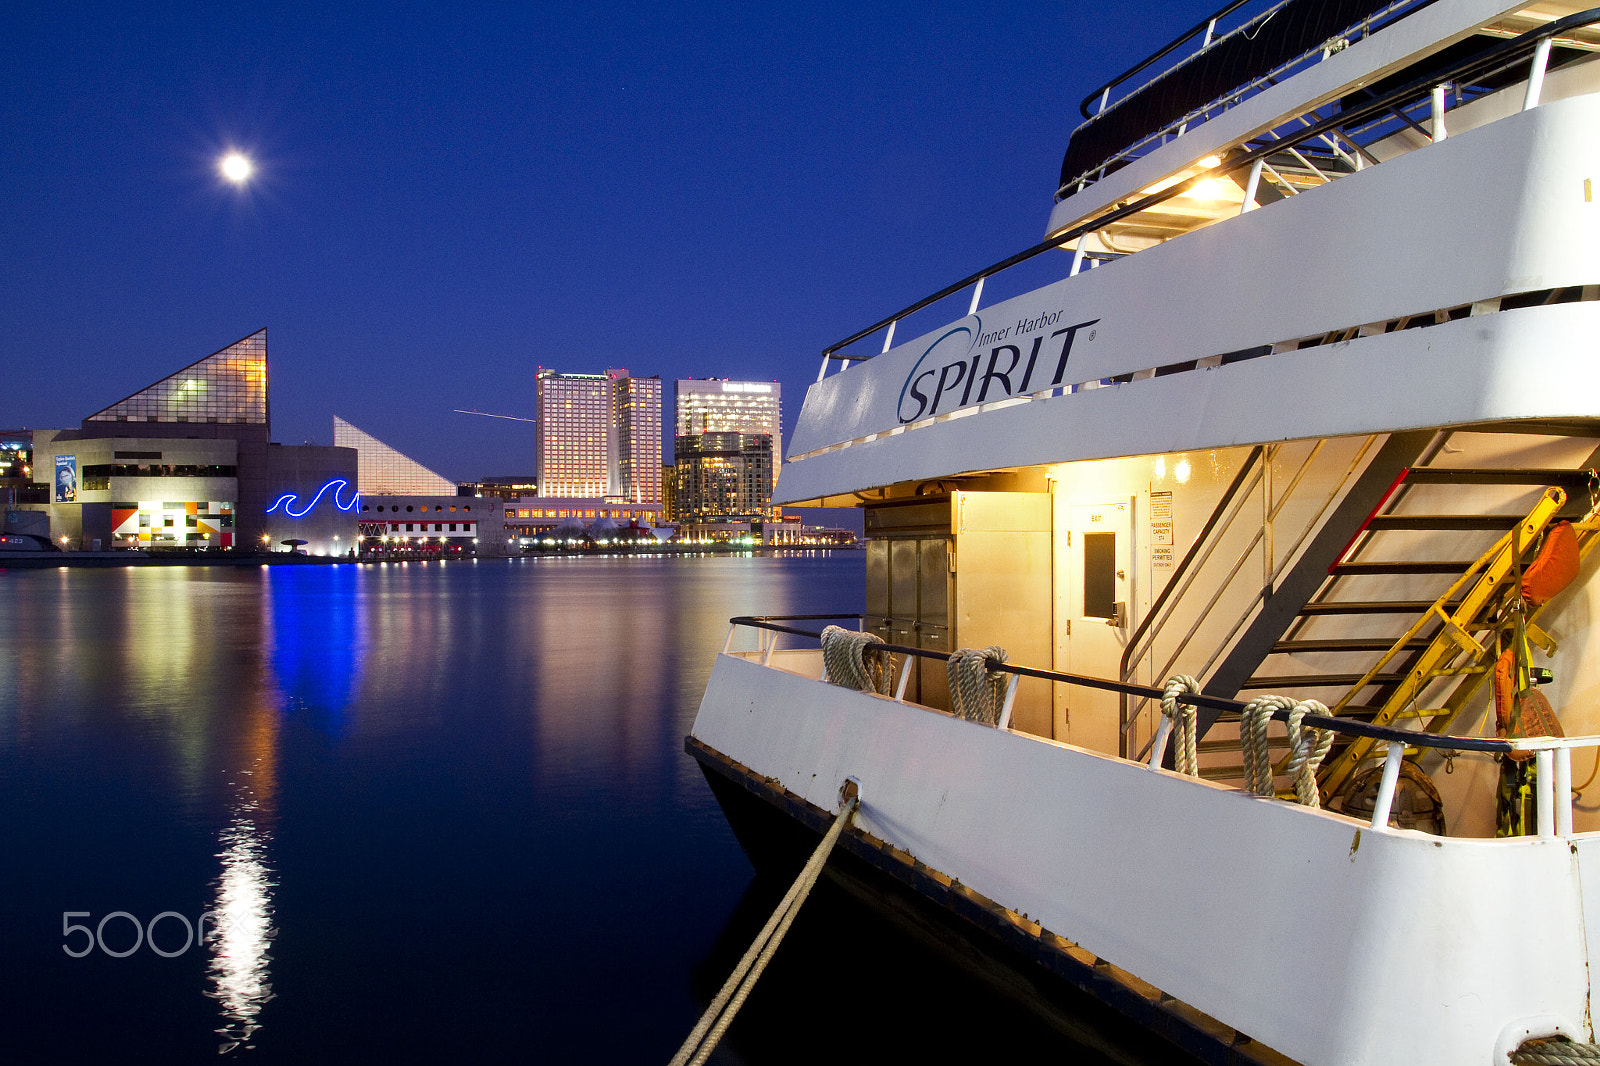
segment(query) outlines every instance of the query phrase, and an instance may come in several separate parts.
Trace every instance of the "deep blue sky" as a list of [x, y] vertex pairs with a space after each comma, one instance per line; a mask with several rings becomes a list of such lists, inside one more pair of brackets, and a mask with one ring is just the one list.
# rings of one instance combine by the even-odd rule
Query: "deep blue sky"
[[[1193, 1], [1136, 5], [926, 3], [901, 5], [435, 4], [335, 5], [12, 3], [0, 11], [0, 132], [0, 427], [62, 427], [263, 326], [268, 326], [275, 439], [329, 443], [336, 413], [452, 479], [532, 471], [531, 425], [451, 413], [454, 407], [531, 415], [536, 367], [591, 373], [618, 366], [671, 378], [721, 376], [783, 382], [786, 426], [791, 426], [825, 345], [1041, 238], [1079, 97], [1208, 13]], [[221, 182], [215, 162], [230, 147], [252, 154], [260, 173], [244, 191]]]

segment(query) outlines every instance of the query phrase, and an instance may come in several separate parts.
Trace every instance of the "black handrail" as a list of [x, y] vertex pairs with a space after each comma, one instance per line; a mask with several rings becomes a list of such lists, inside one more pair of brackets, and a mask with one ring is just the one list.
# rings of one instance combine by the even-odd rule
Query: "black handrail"
[[[1330, 716], [1307, 714], [1301, 719], [1304, 725], [1339, 733], [1418, 747], [1503, 754], [1525, 749], [1503, 740], [1408, 731]], [[986, 661], [991, 670], [1139, 697], [1160, 700], [1165, 695], [1161, 689], [1075, 674], [1020, 666], [991, 659]], [[820, 640], [822, 633], [779, 624], [783, 620], [801, 620], [809, 618], [859, 617], [854, 615], [840, 614], [817, 616], [737, 616], [730, 619], [732, 625], [745, 626]], [[1176, 696], [1179, 703], [1238, 713], [1246, 709], [1247, 703], [1198, 693], [1184, 693]], [[953, 656], [947, 652], [874, 642], [864, 646], [863, 650], [881, 654], [900, 654], [947, 661]], [[1288, 722], [1288, 710], [1274, 710], [1273, 720]]]
[[1534, 51], [1540, 41], [1600, 21], [1600, 7], [1579, 12], [1495, 44], [1445, 70], [1435, 71], [1380, 96], [1311, 124], [1293, 134], [1255, 149], [1232, 152], [1220, 167], [1205, 171], [1159, 192], [1149, 194], [1045, 240], [973, 274], [824, 349], [824, 359], [834, 357], [837, 350], [862, 339], [970, 285], [1045, 252], [1061, 248], [1088, 233], [1137, 214], [1186, 193], [1199, 182], [1221, 174], [1231, 174], [1252, 166], [1255, 162], [1340, 127], [1357, 124], [1414, 96], [1420, 89], [1455, 81], [1464, 75], [1480, 73], [1503, 59], [1505, 66]]
[[1093, 117], [1088, 110], [1090, 102], [1105, 92], [1143, 70], [1176, 50], [1195, 35], [1252, 0], [1234, 0], [1208, 18], [1201, 21], [1163, 48], [1121, 74], [1097, 87], [1080, 102], [1080, 112], [1085, 119]]

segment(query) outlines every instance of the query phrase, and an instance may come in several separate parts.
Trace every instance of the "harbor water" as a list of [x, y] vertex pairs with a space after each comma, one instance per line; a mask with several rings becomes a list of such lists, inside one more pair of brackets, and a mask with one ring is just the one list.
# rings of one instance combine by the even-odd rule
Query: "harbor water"
[[[570, 558], [369, 566], [0, 570], [0, 1062], [400, 1061], [666, 1062], [784, 889], [756, 878], [682, 743], [731, 615], [859, 610], [863, 552], [746, 557]], [[1091, 1051], [825, 884], [803, 913], [713, 1062], [803, 1063], [838, 1054], [884, 1062], [1060, 1055], [1089, 1064], [1134, 1056], [1138, 1039]]]

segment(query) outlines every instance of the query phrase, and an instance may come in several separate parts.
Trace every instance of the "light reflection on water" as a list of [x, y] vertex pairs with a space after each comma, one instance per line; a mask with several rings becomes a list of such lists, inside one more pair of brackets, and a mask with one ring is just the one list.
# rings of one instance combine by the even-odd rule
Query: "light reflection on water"
[[[21, 1024], [0, 1025], [0, 1062], [99, 1060], [202, 1061], [217, 1055], [291, 1063], [335, 1058], [430, 1062], [458, 1054], [466, 1038], [481, 1058], [524, 1056], [532, 1032], [544, 1057], [664, 1062], [704, 1004], [689, 977], [747, 887], [749, 870], [682, 743], [731, 615], [850, 608], [859, 597], [859, 554], [789, 558], [549, 559], [441, 566], [0, 570], [0, 853], [21, 859], [0, 864], [0, 1000]], [[193, 949], [170, 959], [143, 949], [126, 958], [64, 955], [61, 914], [105, 914], [210, 916]], [[623, 989], [632, 1004], [627, 1026], [610, 1022]]]
[[266, 853], [270, 836], [243, 814], [220, 834], [222, 867], [212, 908], [214, 924], [209, 931], [208, 995], [217, 1001], [223, 1024], [215, 1031], [223, 1038], [218, 1051], [225, 1054], [241, 1046], [252, 1047], [251, 1040], [260, 1025], [261, 1010], [273, 997], [268, 968], [273, 937], [271, 888], [276, 887]]

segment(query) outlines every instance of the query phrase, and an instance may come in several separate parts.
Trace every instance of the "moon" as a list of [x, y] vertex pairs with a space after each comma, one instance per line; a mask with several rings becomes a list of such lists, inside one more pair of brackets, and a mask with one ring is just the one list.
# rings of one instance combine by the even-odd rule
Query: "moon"
[[253, 174], [254, 166], [249, 158], [238, 152], [231, 152], [219, 161], [219, 169], [223, 177], [228, 181], [237, 185], [243, 185]]

